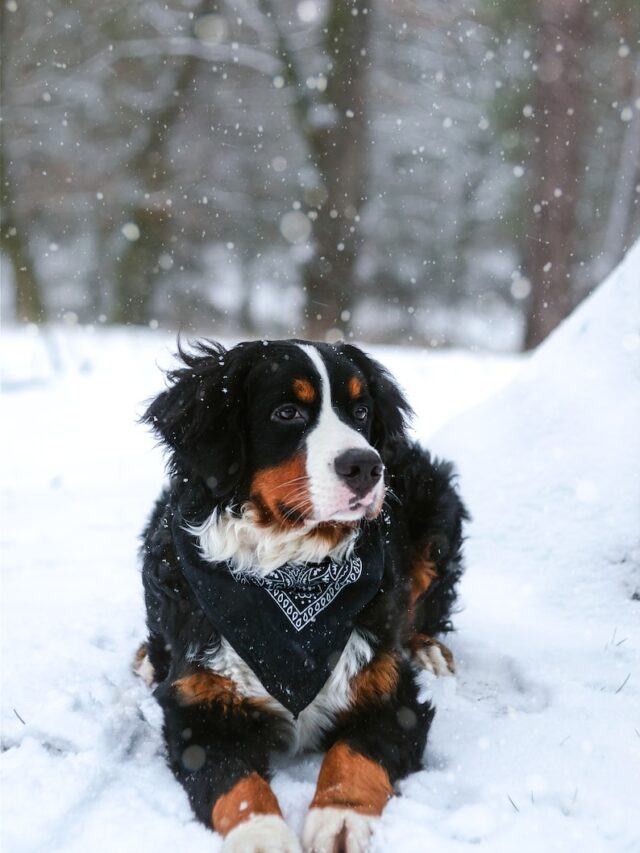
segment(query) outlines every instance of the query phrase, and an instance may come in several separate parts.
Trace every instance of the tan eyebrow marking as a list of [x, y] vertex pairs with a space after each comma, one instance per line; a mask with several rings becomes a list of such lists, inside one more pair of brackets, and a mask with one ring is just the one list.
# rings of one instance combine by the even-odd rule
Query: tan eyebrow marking
[[296, 396], [301, 402], [310, 403], [315, 399], [316, 393], [314, 387], [308, 380], [302, 379], [295, 379], [293, 385], [293, 389]]
[[349, 380], [348, 387], [348, 392], [351, 398], [354, 399], [358, 398], [362, 393], [363, 387], [363, 383], [358, 377], [354, 376]]

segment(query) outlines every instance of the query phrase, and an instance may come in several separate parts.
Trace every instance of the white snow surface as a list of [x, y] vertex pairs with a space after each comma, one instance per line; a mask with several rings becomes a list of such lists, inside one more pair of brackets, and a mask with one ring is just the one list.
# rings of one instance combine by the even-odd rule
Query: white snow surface
[[[640, 466], [640, 248], [638, 244], [614, 273], [534, 355], [523, 359], [374, 347], [375, 354], [396, 373], [417, 410], [416, 433], [432, 449], [458, 463], [461, 489], [473, 515], [466, 544], [467, 566], [452, 645], [459, 666], [456, 678], [423, 678], [438, 708], [425, 757], [426, 768], [400, 784], [401, 796], [391, 800], [373, 837], [372, 850], [456, 852], [481, 849], [498, 853], [640, 851], [640, 600]], [[151, 437], [135, 421], [145, 401], [163, 386], [157, 363], [168, 365], [172, 340], [157, 333], [81, 329], [7, 330], [2, 340], [2, 689], [3, 853], [98, 851], [217, 851], [221, 840], [193, 820], [186, 796], [163, 762], [159, 709], [146, 686], [129, 671], [133, 652], [145, 633], [137, 556], [138, 536], [162, 482], [163, 460]], [[311, 755], [280, 765], [273, 784], [290, 825], [299, 834], [321, 759]]]

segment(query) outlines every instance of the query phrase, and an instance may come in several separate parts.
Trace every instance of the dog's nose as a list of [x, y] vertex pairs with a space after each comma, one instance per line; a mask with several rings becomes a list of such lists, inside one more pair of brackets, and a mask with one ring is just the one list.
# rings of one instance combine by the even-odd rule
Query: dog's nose
[[382, 476], [383, 464], [378, 454], [374, 450], [354, 449], [343, 452], [334, 461], [335, 471], [346, 484], [356, 497], [363, 497], [372, 489]]

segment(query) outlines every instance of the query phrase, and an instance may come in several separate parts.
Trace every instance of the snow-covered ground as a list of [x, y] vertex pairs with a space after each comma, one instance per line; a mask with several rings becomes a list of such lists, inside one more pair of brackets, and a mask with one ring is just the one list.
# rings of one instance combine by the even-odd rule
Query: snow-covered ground
[[[502, 358], [462, 353], [379, 348], [374, 351], [403, 382], [417, 411], [416, 432], [429, 446], [459, 463], [462, 490], [472, 512], [458, 631], [451, 643], [460, 667], [456, 678], [424, 681], [439, 707], [422, 771], [401, 784], [403, 795], [388, 804], [372, 847], [377, 850], [456, 852], [473, 848], [506, 853], [640, 851], [640, 439], [640, 249], [638, 245], [618, 272], [530, 359]], [[143, 634], [143, 613], [136, 555], [138, 534], [162, 480], [162, 460], [149, 435], [134, 422], [145, 401], [162, 386], [157, 364], [168, 364], [172, 340], [154, 333], [57, 329], [48, 333], [7, 331], [2, 340], [2, 638], [4, 853], [95, 851], [216, 851], [220, 840], [194, 822], [185, 795], [163, 763], [158, 710], [148, 690], [130, 674], [131, 655]], [[283, 764], [273, 783], [290, 824], [300, 830], [319, 764], [318, 755]]]

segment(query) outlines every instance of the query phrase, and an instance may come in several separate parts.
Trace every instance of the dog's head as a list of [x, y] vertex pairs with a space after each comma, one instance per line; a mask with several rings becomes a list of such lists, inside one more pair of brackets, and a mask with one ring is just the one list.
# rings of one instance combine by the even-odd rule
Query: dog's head
[[173, 470], [182, 477], [205, 486], [216, 504], [241, 505], [251, 501], [263, 523], [312, 527], [329, 523], [351, 523], [376, 516], [381, 510], [385, 492], [384, 475], [385, 449], [389, 440], [403, 436], [410, 405], [385, 369], [355, 346], [344, 344], [332, 345], [294, 341], [259, 341], [240, 344], [229, 350], [216, 343], [200, 342], [192, 352], [179, 351], [184, 366], [169, 373], [169, 387], [152, 402], [143, 418], [171, 449]]

